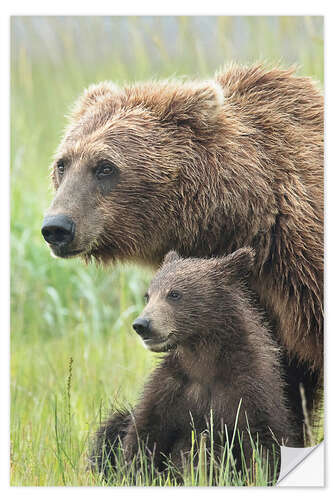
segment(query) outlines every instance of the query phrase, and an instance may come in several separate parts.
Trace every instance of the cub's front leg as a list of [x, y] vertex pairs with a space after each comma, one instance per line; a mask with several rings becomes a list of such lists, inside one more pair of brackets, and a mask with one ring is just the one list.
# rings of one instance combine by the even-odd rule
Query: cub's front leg
[[[132, 416], [132, 421], [127, 430], [127, 432], [123, 442], [125, 457], [128, 464], [132, 463], [133, 460], [140, 461], [141, 455], [142, 453], [148, 460], [148, 464], [154, 464], [154, 467], [160, 470], [162, 463], [162, 453], [167, 453], [168, 447], [166, 443], [168, 430], [167, 428], [161, 429], [162, 426], [159, 424], [160, 418], [155, 414], [153, 415], [150, 413], [146, 415], [141, 414], [140, 418], [136, 412]], [[144, 421], [141, 420], [143, 417]]]
[[119, 410], [115, 411], [112, 411], [107, 420], [99, 428], [95, 435], [93, 445], [89, 457], [89, 465], [92, 470], [102, 473], [106, 479], [111, 468], [115, 466], [116, 461], [117, 451], [123, 440], [127, 432], [127, 429], [131, 422], [130, 412], [126, 410]]
[[141, 449], [158, 470], [162, 470], [165, 461], [178, 437], [177, 432], [179, 428], [177, 421], [179, 417], [178, 403], [181, 398], [181, 384], [170, 373], [162, 363], [155, 371], [145, 387], [143, 395], [140, 402], [135, 408], [131, 417], [131, 422], [127, 429], [127, 433], [123, 441], [126, 460], [131, 462]]

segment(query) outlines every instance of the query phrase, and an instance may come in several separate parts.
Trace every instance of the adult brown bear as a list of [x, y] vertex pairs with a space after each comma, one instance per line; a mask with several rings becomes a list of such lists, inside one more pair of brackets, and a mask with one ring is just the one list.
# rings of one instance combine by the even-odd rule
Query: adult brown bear
[[107, 82], [90, 87], [77, 102], [54, 162], [53, 179], [57, 193], [44, 221], [42, 231], [54, 254], [63, 258], [81, 255], [87, 262], [92, 256], [101, 261], [129, 260], [157, 266], [171, 248], [184, 257], [224, 255], [244, 246], [254, 247], [257, 257], [250, 281], [278, 339], [285, 349], [285, 361], [288, 368], [289, 396], [302, 427], [303, 415], [298, 385], [303, 382], [309, 411], [322, 384], [323, 364], [323, 98], [310, 79], [294, 76], [292, 70], [265, 69], [261, 66], [245, 67], [231, 66], [211, 81], [170, 81], [142, 83], [121, 88]]

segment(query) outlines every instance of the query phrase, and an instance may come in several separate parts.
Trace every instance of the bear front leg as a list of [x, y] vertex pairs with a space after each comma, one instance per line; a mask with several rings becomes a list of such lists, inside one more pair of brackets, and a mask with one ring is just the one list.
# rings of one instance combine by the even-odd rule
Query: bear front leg
[[108, 419], [104, 422], [102, 424], [96, 433], [92, 449], [88, 459], [89, 461], [89, 465], [92, 470], [103, 474], [104, 478], [107, 478], [111, 467], [115, 467], [117, 452], [121, 446], [126, 434], [129, 425], [131, 421], [130, 412], [128, 411], [118, 411], [111, 413]]
[[143, 455], [147, 461], [146, 466], [150, 467], [152, 466], [160, 471], [161, 465], [161, 452], [166, 451], [165, 449], [164, 443], [167, 436], [167, 429], [165, 428], [162, 434], [161, 429], [157, 429], [152, 415], [148, 415], [142, 423], [135, 420], [135, 414], [130, 417], [134, 420], [128, 427], [126, 434], [123, 441], [124, 451], [126, 462], [130, 465], [135, 460], [139, 468]]
[[182, 416], [182, 411], [178, 404], [181, 397], [181, 386], [178, 381], [172, 377], [172, 370], [168, 369], [171, 363], [170, 360], [167, 368], [164, 363], [156, 369], [147, 385], [146, 383], [143, 397], [131, 416], [132, 421], [128, 427], [126, 435], [123, 442], [127, 461], [131, 462], [136, 454], [141, 450], [157, 470], [163, 470], [165, 461], [175, 443], [178, 438], [177, 434], [174, 430], [178, 427], [177, 420]]

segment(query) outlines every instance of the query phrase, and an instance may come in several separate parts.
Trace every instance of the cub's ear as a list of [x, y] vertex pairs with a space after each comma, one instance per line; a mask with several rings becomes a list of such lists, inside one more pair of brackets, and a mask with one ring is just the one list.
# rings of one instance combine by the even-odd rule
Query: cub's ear
[[90, 85], [76, 101], [70, 113], [70, 119], [74, 120], [78, 120], [93, 106], [100, 104], [107, 106], [112, 114], [119, 105], [120, 98], [122, 91], [118, 86], [111, 82], [100, 82], [102, 83]]
[[255, 252], [252, 248], [244, 247], [218, 260], [218, 265], [219, 269], [223, 272], [225, 276], [229, 276], [235, 279], [241, 279], [245, 278], [249, 275], [254, 264], [255, 256]]
[[195, 131], [202, 133], [212, 124], [216, 121], [216, 118], [220, 112], [224, 101], [224, 96], [222, 87], [217, 81], [211, 80], [200, 82], [188, 82], [181, 84], [175, 85], [167, 100], [165, 100], [165, 107], [162, 119], [175, 122], [179, 125], [188, 125]]
[[167, 253], [163, 261], [163, 265], [168, 264], [181, 259], [181, 258], [176, 251], [172, 250]]

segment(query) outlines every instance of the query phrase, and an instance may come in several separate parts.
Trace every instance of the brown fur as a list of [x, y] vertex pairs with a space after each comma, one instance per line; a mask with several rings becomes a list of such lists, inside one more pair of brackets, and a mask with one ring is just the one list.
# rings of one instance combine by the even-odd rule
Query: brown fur
[[[255, 247], [257, 257], [250, 284], [284, 348], [293, 380], [290, 384], [291, 393], [299, 408], [299, 382], [308, 378], [308, 401], [311, 408], [314, 388], [322, 377], [323, 353], [323, 98], [310, 79], [294, 76], [292, 70], [273, 69], [268, 71], [261, 66], [245, 67], [232, 66], [216, 76], [214, 82], [182, 82], [178, 81], [150, 82], [119, 88], [108, 83], [90, 87], [77, 102], [68, 128], [57, 153], [53, 177], [58, 192], [48, 214], [62, 213], [71, 217], [76, 223], [75, 238], [70, 247], [57, 254], [63, 257], [72, 256], [71, 252], [78, 252], [87, 260], [92, 257], [104, 262], [115, 260], [130, 260], [157, 266], [170, 249], [175, 248], [183, 257], [223, 255], [243, 246]], [[92, 172], [100, 160], [107, 160], [116, 166], [114, 175], [102, 182], [96, 180]], [[61, 181], [57, 172], [59, 159], [65, 162], [65, 173]]]
[[[189, 456], [191, 448], [191, 433], [193, 424], [198, 434], [210, 428], [210, 415], [212, 415], [214, 434], [214, 448], [217, 453], [223, 442], [218, 433], [222, 431], [231, 440], [239, 407], [238, 430], [243, 436], [242, 444], [247, 466], [251, 466], [252, 450], [247, 431], [249, 425], [254, 442], [258, 439], [261, 446], [270, 451], [271, 467], [277, 458], [272, 451], [273, 445], [281, 444], [297, 446], [292, 417], [287, 408], [283, 394], [283, 383], [279, 362], [279, 351], [263, 324], [262, 318], [253, 306], [244, 282], [253, 264], [253, 253], [248, 249], [241, 249], [226, 257], [217, 259], [181, 259], [174, 251], [168, 254], [162, 267], [153, 280], [149, 288], [149, 299], [140, 319], [149, 320], [149, 338], [145, 341], [148, 348], [154, 351], [170, 351], [153, 373], [145, 387], [141, 400], [134, 409], [132, 415], [114, 413], [98, 432], [97, 445], [92, 455], [92, 463], [105, 473], [108, 465], [100, 459], [104, 452], [112, 464], [111, 447], [121, 438], [127, 459], [131, 464], [138, 449], [138, 439], [145, 443], [150, 452], [155, 451], [155, 466], [162, 471], [165, 456], [170, 455], [174, 464], [181, 466], [183, 457]], [[236, 438], [234, 454], [241, 469], [241, 461]], [[170, 298], [170, 291], [178, 293], [178, 299]]]

